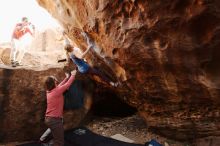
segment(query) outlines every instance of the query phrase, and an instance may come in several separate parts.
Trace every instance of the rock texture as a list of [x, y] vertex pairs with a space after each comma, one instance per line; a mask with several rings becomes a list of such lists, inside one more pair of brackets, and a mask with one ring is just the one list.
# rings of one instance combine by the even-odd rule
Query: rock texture
[[61, 28], [57, 27], [57, 28], [46, 29], [45, 31], [41, 32], [36, 32], [35, 36], [32, 42], [29, 50], [32, 51], [40, 51], [47, 52], [49, 51], [54, 52], [58, 51], [62, 52], [63, 51], [64, 53], [63, 48], [64, 42], [62, 36], [62, 32]]
[[220, 1], [216, 0], [159, 0], [155, 1], [149, 0], [89, 0], [82, 1], [72, 0], [38, 0], [39, 4], [44, 7], [58, 20], [62, 23], [71, 40], [75, 41], [80, 48], [85, 49], [85, 40], [79, 32], [84, 31], [94, 40], [96, 45], [95, 49], [91, 51], [87, 57], [88, 61], [92, 64], [111, 71], [109, 76], [116, 77], [123, 82], [123, 86], [117, 89], [124, 101], [137, 108], [146, 121], [149, 127], [156, 132], [166, 136], [182, 140], [190, 140], [205, 136], [220, 135], [220, 75], [220, 43], [219, 39], [220, 35]]

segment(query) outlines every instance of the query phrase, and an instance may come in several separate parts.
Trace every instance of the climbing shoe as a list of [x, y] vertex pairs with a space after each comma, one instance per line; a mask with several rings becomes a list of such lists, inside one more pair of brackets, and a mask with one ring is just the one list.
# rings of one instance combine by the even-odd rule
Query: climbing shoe
[[115, 82], [110, 82], [109, 84], [114, 87], [118, 87], [120, 84], [120, 82], [117, 82], [113, 83]]
[[11, 60], [11, 63], [12, 67], [16, 67], [16, 62], [13, 60]]
[[20, 63], [17, 61], [15, 61], [16, 66], [22, 66], [23, 65], [20, 61]]

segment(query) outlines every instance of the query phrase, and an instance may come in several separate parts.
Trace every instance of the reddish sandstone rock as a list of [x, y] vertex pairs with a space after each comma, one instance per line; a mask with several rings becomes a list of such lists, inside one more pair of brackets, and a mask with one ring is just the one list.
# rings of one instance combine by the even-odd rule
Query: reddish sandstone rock
[[[208, 0], [178, 0], [156, 1], [144, 0], [122, 1], [117, 0], [113, 1], [109, 0], [101, 1], [78, 1], [68, 0], [52, 1], [38, 0], [39, 4], [43, 6], [58, 20], [62, 23], [68, 35], [82, 50], [86, 49], [85, 38], [80, 34], [84, 30], [95, 43], [96, 47], [88, 53], [86, 58], [90, 64], [97, 67], [107, 74], [114, 80], [118, 79], [122, 82], [122, 86], [115, 89], [115, 90], [125, 102], [137, 108], [139, 112], [145, 120], [151, 130], [163, 135], [173, 138], [183, 140], [191, 140], [208, 136], [219, 136], [220, 113], [220, 80], [219, 76], [220, 72], [219, 63], [220, 62], [219, 39], [220, 35], [219, 27], [220, 20], [219, 15], [220, 2], [216, 0], [206, 1]], [[13, 70], [9, 69], [0, 69], [1, 80], [0, 87], [0, 141], [26, 140], [30, 133], [33, 133], [33, 137], [28, 138], [36, 138], [42, 131], [43, 104], [45, 99], [43, 94], [42, 85], [42, 77], [55, 72], [54, 69], [39, 72], [30, 70]], [[72, 124], [78, 123], [73, 121], [82, 119], [74, 115], [71, 120], [65, 123]], [[101, 87], [96, 90], [103, 91]], [[19, 132], [24, 129], [23, 133]]]
[[[0, 73], [0, 132], [0, 142], [5, 142], [34, 140], [38, 140], [43, 132], [47, 128], [44, 123], [44, 118], [46, 107], [46, 92], [44, 88], [44, 82], [46, 77], [50, 75], [54, 75], [60, 80], [64, 78], [64, 74], [61, 68], [54, 68], [42, 70], [33, 70], [33, 68], [18, 68], [16, 69], [6, 68], [6, 66], [1, 66]], [[69, 110], [64, 112], [64, 125], [65, 129], [76, 127], [84, 118], [87, 112], [84, 108], [73, 110]], [[79, 75], [76, 76], [77, 80], [83, 80], [88, 86], [90, 83], [86, 77], [82, 77]], [[86, 97], [90, 97], [90, 94], [87, 94]], [[85, 104], [86, 102], [89, 100], [85, 100]]]
[[113, 1], [109, 0], [101, 1], [80, 1], [68, 0], [52, 1], [38, 0], [39, 4], [44, 7], [58, 20], [62, 23], [70, 38], [75, 41], [78, 46], [85, 50], [85, 41], [79, 32], [83, 31], [87, 32], [94, 41], [98, 47], [89, 53], [87, 58], [90, 63], [113, 71], [109, 74], [113, 77], [116, 76], [121, 80], [125, 80], [123, 87], [117, 89], [124, 101], [137, 108], [151, 129], [158, 133], [178, 139], [195, 139], [195, 138], [220, 134], [219, 121], [220, 111], [219, 107], [220, 103], [220, 66], [220, 50], [219, 52], [220, 43], [219, 39], [220, 35], [220, 11], [220, 2], [216, 0], [209, 1], [205, 0], [169, 0], [165, 1], [161, 0], [157, 1], [143, 0], [123, 1], [117, 0]]

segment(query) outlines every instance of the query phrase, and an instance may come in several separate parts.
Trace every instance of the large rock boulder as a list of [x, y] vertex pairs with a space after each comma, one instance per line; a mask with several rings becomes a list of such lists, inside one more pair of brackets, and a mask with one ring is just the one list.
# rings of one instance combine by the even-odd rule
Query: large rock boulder
[[[44, 82], [46, 77], [50, 75], [54, 75], [60, 80], [64, 78], [64, 74], [61, 68], [54, 68], [42, 70], [34, 70], [31, 68], [24, 69], [24, 68], [13, 69], [9, 67], [5, 66], [1, 66], [0, 71], [0, 132], [0, 142], [24, 141], [31, 140], [37, 140], [46, 129], [44, 122], [44, 117], [46, 109], [46, 92], [44, 88]], [[65, 129], [73, 128], [78, 125], [86, 115], [87, 111], [84, 107], [74, 110], [69, 110], [64, 112], [64, 125]], [[87, 82], [88, 86], [89, 84], [86, 78], [81, 77], [77, 75], [77, 80], [82, 80]], [[86, 99], [89, 99], [88, 94]], [[85, 104], [86, 102], [89, 100], [85, 100]]]
[[151, 129], [158, 133], [174, 138], [184, 140], [191, 140], [200, 137], [215, 135], [220, 135], [220, 130], [219, 126], [220, 122], [220, 77], [219, 79], [220, 69], [219, 65], [220, 59], [220, 42], [218, 38], [220, 37], [220, 1], [216, 0], [174, 0], [160, 0], [156, 1], [148, 0], [127, 0], [123, 1], [119, 0], [93, 0], [87, 1], [65, 0], [56, 1], [50, 0], [38, 0], [39, 4], [44, 7], [58, 20], [62, 23], [68, 35], [78, 46], [84, 50], [86, 46], [85, 39], [79, 32], [85, 31], [97, 46], [86, 56], [89, 63], [97, 66], [108, 72], [113, 78], [116, 77], [123, 83], [122, 87], [116, 89], [124, 101], [137, 108]]

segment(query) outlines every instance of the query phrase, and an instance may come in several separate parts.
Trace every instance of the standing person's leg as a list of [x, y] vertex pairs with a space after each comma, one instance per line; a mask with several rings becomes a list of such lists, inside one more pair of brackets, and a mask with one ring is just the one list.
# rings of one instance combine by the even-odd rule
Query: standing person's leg
[[11, 49], [10, 56], [10, 60], [12, 65], [15, 65], [17, 50], [18, 52], [17, 48], [19, 45], [18, 46], [19, 41], [15, 39], [12, 39], [11, 44]]
[[45, 120], [46, 125], [50, 128], [54, 139], [53, 139], [54, 141], [54, 145], [52, 146], [64, 146], [64, 130], [63, 126], [62, 119], [60, 118], [46, 117]]
[[31, 35], [27, 34], [26, 34], [23, 36], [22, 37], [20, 40], [21, 44], [20, 48], [20, 52], [17, 60], [20, 65], [25, 54], [30, 46], [31, 40]]
[[17, 59], [18, 64], [21, 64], [22, 58], [23, 60], [24, 55], [26, 52], [26, 48], [25, 47], [27, 46], [22, 46], [20, 50], [19, 49], [19, 53]]

